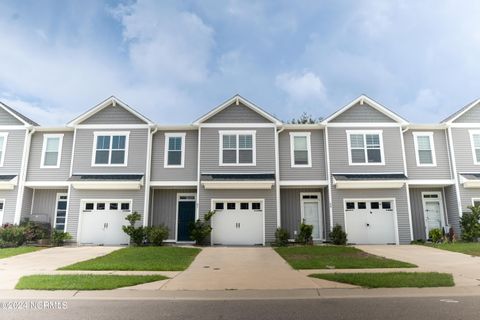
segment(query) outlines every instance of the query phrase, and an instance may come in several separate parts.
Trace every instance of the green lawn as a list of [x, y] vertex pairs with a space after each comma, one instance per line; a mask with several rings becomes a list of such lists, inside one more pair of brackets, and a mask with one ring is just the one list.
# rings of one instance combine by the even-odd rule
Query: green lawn
[[404, 272], [394, 272], [390, 273], [344, 273], [322, 274], [316, 274], [310, 275], [311, 277], [360, 286], [370, 288], [390, 288], [413, 287], [421, 288], [426, 287], [449, 287], [454, 286], [454, 282], [452, 274], [431, 272], [414, 272], [410, 273]]
[[183, 271], [189, 266], [201, 249], [193, 248], [171, 247], [128, 247], [113, 252], [104, 256], [89, 260], [84, 261], [60, 268], [59, 270], [122, 270], [145, 271]]
[[25, 276], [20, 279], [15, 288], [20, 289], [47, 290], [108, 290], [117, 288], [131, 286], [151, 282], [167, 279], [166, 277], [159, 275], [147, 275], [143, 276], [131, 275], [33, 275], [29, 276]]
[[455, 242], [457, 243], [453, 243], [431, 244], [425, 244], [425, 245], [433, 247], [439, 249], [445, 250], [462, 253], [473, 256], [480, 256], [480, 243], [469, 243]]
[[313, 246], [291, 247], [284, 247], [276, 248], [277, 253], [281, 256], [295, 269], [344, 269], [379, 268], [405, 268], [416, 267], [415, 265], [369, 254], [356, 248], [347, 246], [339, 246], [327, 245], [325, 246]]
[[9, 248], [4, 248], [0, 249], [0, 259], [9, 257], [13, 256], [32, 252], [44, 249], [43, 247], [39, 247], [21, 246], [23, 247]]

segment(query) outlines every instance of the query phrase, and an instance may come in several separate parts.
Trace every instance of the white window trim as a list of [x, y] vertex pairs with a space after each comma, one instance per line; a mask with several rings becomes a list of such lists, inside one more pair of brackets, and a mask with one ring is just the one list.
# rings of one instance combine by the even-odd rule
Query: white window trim
[[[348, 161], [350, 166], [378, 166], [385, 165], [384, 147], [383, 140], [383, 130], [346, 130], [347, 136]], [[365, 163], [352, 163], [351, 147], [351, 143], [350, 136], [353, 134], [360, 134], [364, 135], [364, 141]], [[366, 162], [368, 161], [367, 148], [365, 137], [368, 134], [378, 134], [379, 136], [380, 151], [381, 157], [381, 162], [376, 163], [372, 162], [372, 163]]]
[[[311, 136], [311, 132], [290, 132], [290, 143], [291, 163], [291, 167], [294, 168], [307, 168], [312, 167], [312, 163]], [[296, 137], [306, 137], [307, 142], [308, 162], [307, 164], [295, 164], [294, 145], [294, 138]]]
[[0, 137], [3, 137], [4, 139], [2, 147], [2, 155], [0, 159], [0, 167], [3, 167], [4, 165], [5, 156], [6, 152], [7, 142], [8, 137], [8, 133], [4, 132], [2, 133], [0, 133]]
[[469, 130], [470, 141], [472, 154], [473, 159], [473, 163], [476, 165], [480, 165], [480, 161], [476, 158], [475, 146], [474, 144], [473, 135], [480, 135], [480, 130]]
[[[43, 142], [41, 159], [40, 168], [60, 168], [61, 157], [63, 144], [63, 140], [64, 134], [44, 134], [43, 137]], [[58, 153], [56, 165], [46, 165], [44, 164], [46, 151], [47, 143], [47, 142], [49, 138], [59, 138]]]
[[[437, 166], [436, 159], [436, 155], [433, 136], [434, 132], [412, 132], [413, 135], [415, 152], [416, 162], [417, 166], [422, 167], [435, 167]], [[427, 136], [429, 139], [431, 152], [432, 154], [432, 163], [430, 164], [424, 164], [420, 163], [419, 151], [418, 147], [418, 143], [417, 138], [420, 136]]]
[[[437, 201], [440, 203], [439, 204], [441, 223], [442, 228], [446, 226], [444, 208], [444, 204], [442, 194], [442, 192], [436, 192], [438, 191], [431, 192], [427, 191], [421, 193], [424, 218], [425, 230], [427, 239], [429, 238], [429, 234], [427, 223], [427, 215], [425, 214], [426, 202], [427, 201]], [[424, 197], [427, 195], [437, 195], [437, 198], [428, 198]], [[473, 200], [472, 198], [472, 202], [473, 204]]]
[[[53, 223], [53, 229], [56, 229], [57, 221], [58, 207], [58, 203], [60, 199], [61, 196], [65, 196], [67, 197], [66, 201], [67, 203], [67, 207], [65, 215], [65, 219], [63, 232], [65, 232], [67, 224], [66, 225], [66, 220], [68, 212], [68, 201], [69, 201], [68, 197], [68, 193], [57, 193], [56, 196], [55, 209], [55, 213]], [[33, 207], [33, 204], [32, 205]]]
[[[480, 202], [480, 198], [471, 198], [471, 205], [474, 206], [475, 204], [473, 203], [477, 202]], [[2, 201], [1, 199], [0, 202]]]
[[[129, 141], [129, 137], [130, 131], [95, 131], [94, 134], [92, 152], [92, 158], [91, 167], [124, 167], [128, 166], [128, 161]], [[100, 136], [110, 136], [109, 162], [111, 162], [112, 146], [113, 141], [112, 136], [122, 136], [123, 134], [126, 138], [125, 139], [125, 155], [123, 164], [95, 164], [96, 149], [97, 137]]]
[[5, 204], [5, 199], [0, 199], [0, 203], [3, 203], [3, 208], [4, 209], [0, 210], [0, 225], [3, 225], [4, 221], [2, 220], [4, 220]]
[[[165, 133], [165, 137], [164, 156], [164, 168], [184, 168], [185, 164], [185, 141], [186, 133]], [[179, 137], [182, 139], [181, 148], [181, 161], [180, 165], [170, 165], [168, 164], [169, 138], [171, 138], [172, 137]]]
[[[303, 222], [305, 218], [304, 211], [304, 204], [307, 202], [316, 202], [318, 206], [319, 224], [321, 229], [320, 231], [321, 237], [319, 238], [313, 238], [313, 240], [325, 240], [325, 236], [326, 232], [325, 228], [325, 224], [324, 220], [325, 220], [324, 214], [322, 208], [322, 193], [320, 192], [301, 192], [300, 195], [300, 204], [301, 218], [301, 222]], [[317, 196], [317, 198], [315, 199], [308, 198], [306, 199], [302, 198], [305, 196]]]
[[[219, 166], [256, 166], [256, 130], [219, 130]], [[236, 163], [223, 163], [223, 135], [236, 135]], [[239, 163], [239, 135], [252, 135], [252, 163]]]

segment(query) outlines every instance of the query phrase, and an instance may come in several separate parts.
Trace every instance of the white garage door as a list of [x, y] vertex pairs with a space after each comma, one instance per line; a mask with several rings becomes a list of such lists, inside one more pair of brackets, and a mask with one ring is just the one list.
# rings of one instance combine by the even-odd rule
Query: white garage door
[[396, 243], [395, 210], [394, 200], [345, 200], [345, 208], [346, 230], [349, 243], [364, 244], [385, 244]]
[[131, 211], [131, 200], [110, 200], [108, 201], [81, 201], [81, 218], [80, 243], [85, 244], [108, 245], [121, 245], [129, 243], [129, 237], [122, 229], [122, 225], [129, 225], [125, 218]]
[[263, 229], [264, 201], [245, 201], [239, 200], [229, 201], [218, 200], [214, 202], [214, 208], [216, 212], [211, 221], [212, 231], [212, 243], [224, 245], [259, 245], [263, 244]]

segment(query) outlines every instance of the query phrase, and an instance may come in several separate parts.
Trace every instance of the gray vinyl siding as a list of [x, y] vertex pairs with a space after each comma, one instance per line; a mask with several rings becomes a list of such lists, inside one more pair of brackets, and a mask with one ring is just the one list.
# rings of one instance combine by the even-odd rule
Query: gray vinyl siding
[[469, 208], [468, 207], [473, 205], [472, 199], [480, 199], [480, 188], [464, 188], [461, 184], [460, 187], [460, 196], [462, 208], [462, 212], [470, 212]]
[[23, 123], [2, 108], [0, 108], [0, 125], [23, 125]]
[[177, 193], [192, 193], [196, 194], [196, 189], [153, 189], [152, 194], [153, 198], [151, 210], [151, 225], [156, 226], [163, 224], [169, 228], [169, 240], [176, 240], [176, 228], [177, 220], [176, 222], [177, 212]]
[[459, 173], [476, 172], [480, 172], [480, 165], [475, 165], [472, 150], [469, 131], [473, 129], [465, 128], [451, 128], [454, 152], [456, 161], [457, 171]]
[[[455, 234], [460, 235], [460, 223], [459, 225], [460, 218], [458, 210], [458, 204], [455, 184], [450, 186], [444, 187], [445, 200], [445, 204], [447, 209], [448, 224], [455, 229]], [[459, 238], [457, 235], [457, 240]]]
[[[416, 130], [410, 131], [410, 130], [404, 133], [404, 140], [408, 175], [409, 179], [452, 179], [450, 167], [446, 130]], [[428, 166], [418, 166], [416, 160], [416, 153], [414, 143], [414, 139], [413, 132], [433, 132], [433, 140], [435, 152], [436, 166], [432, 167]]]
[[468, 111], [459, 117], [453, 122], [457, 123], [480, 123], [480, 105], [476, 105]]
[[[326, 180], [325, 155], [324, 130], [298, 130], [300, 131], [285, 130], [279, 134], [279, 154], [280, 176], [280, 180]], [[301, 168], [292, 168], [291, 163], [291, 155], [290, 132], [311, 132], [311, 151], [312, 167]]]
[[[443, 189], [441, 188], [410, 188], [410, 199], [412, 219], [413, 231], [414, 240], [422, 239], [426, 241], [425, 222], [425, 218], [423, 205], [422, 192], [441, 192], [443, 200]], [[445, 204], [445, 199], [442, 203], [444, 215], [447, 213], [447, 208]], [[446, 215], [444, 218], [447, 224], [448, 219]]]
[[15, 130], [5, 131], [0, 128], [0, 132], [8, 132], [4, 164], [0, 169], [0, 174], [19, 174], [21, 167], [23, 154], [23, 150], [25, 141], [26, 134], [26, 130]]
[[81, 122], [81, 124], [145, 124], [145, 122], [127, 110], [117, 104], [115, 107], [111, 105], [101, 110], [90, 117]]
[[[240, 129], [224, 128], [201, 128], [201, 145], [200, 149], [201, 155], [201, 162], [200, 166], [201, 172], [240, 172], [275, 172], [275, 128], [271, 128], [244, 128]], [[240, 131], [244, 130], [249, 131], [256, 130], [256, 166], [219, 166], [219, 156], [220, 138], [219, 131], [228, 130]]]
[[276, 198], [275, 191], [275, 185], [269, 190], [207, 190], [202, 187], [200, 190], [199, 201], [199, 214], [201, 218], [211, 209], [211, 199], [265, 199], [265, 206], [264, 210], [265, 220], [265, 244], [272, 243], [275, 239], [275, 233], [277, 226]]
[[30, 215], [32, 206], [33, 194], [33, 189], [25, 187], [24, 189], [24, 193], [23, 198], [21, 212], [21, 220], [23, 220], [23, 218], [29, 215]]
[[[330, 157], [330, 167], [332, 173], [371, 173], [404, 172], [403, 155], [401, 145], [402, 145], [400, 129], [398, 127], [368, 128], [346, 128], [331, 127], [327, 128], [328, 132]], [[349, 165], [347, 140], [348, 142], [347, 130], [382, 130], [383, 134], [383, 144], [385, 160], [384, 159], [385, 165]]]
[[36, 189], [34, 193], [32, 209], [32, 215], [44, 215], [48, 216], [51, 223], [53, 224], [55, 215], [56, 207], [57, 194], [60, 193], [67, 194], [69, 189]]
[[18, 186], [17, 186], [12, 190], [0, 190], [0, 199], [5, 201], [4, 206], [4, 213], [3, 220], [2, 224], [9, 223], [13, 223], [14, 221], [16, 204], [18, 191]]
[[[186, 133], [185, 140], [185, 157], [184, 168], [164, 168], [165, 144], [165, 131], [158, 132], [153, 136], [152, 153], [152, 168], [151, 181], [197, 181], [198, 147], [198, 131], [194, 130], [182, 131]], [[175, 131], [167, 131], [170, 133], [182, 133]]]
[[394, 120], [382, 113], [365, 103], [362, 105], [359, 103], [356, 104], [330, 121], [331, 122], [357, 123], [362, 122], [368, 123], [373, 122], [382, 122], [384, 123], [389, 122], [395, 122]]
[[79, 226], [79, 222], [80, 206], [81, 200], [88, 199], [92, 200], [97, 199], [107, 199], [111, 200], [115, 199], [122, 200], [132, 200], [132, 212], [137, 212], [142, 216], [142, 220], [138, 224], [140, 225], [143, 220], [145, 191], [143, 187], [139, 190], [77, 190], [74, 188], [71, 189], [69, 203], [69, 211], [67, 214], [67, 231], [73, 236], [73, 241], [77, 241], [77, 233]]
[[239, 105], [233, 104], [227, 107], [205, 121], [205, 123], [265, 123], [272, 122], [267, 119], [261, 115], [254, 111], [248, 107], [240, 103]]
[[[73, 142], [73, 131], [67, 131], [65, 132], [38, 132], [33, 135], [31, 143], [27, 174], [27, 181], [66, 181], [69, 177], [70, 171], [71, 157]], [[60, 162], [60, 168], [41, 168], [41, 163], [44, 134], [64, 134], [63, 138]]]
[[342, 189], [340, 190], [333, 187], [332, 191], [332, 202], [333, 224], [334, 225], [338, 224], [345, 228], [344, 212], [344, 199], [367, 199], [390, 198], [394, 198], [396, 206], [397, 219], [399, 238], [401, 244], [407, 244], [411, 242], [410, 229], [407, 195], [405, 186], [400, 189], [374, 189], [354, 190]]
[[301, 193], [323, 193], [321, 198], [322, 204], [323, 230], [324, 234], [328, 233], [327, 224], [325, 223], [327, 215], [325, 211], [323, 189], [308, 188], [294, 189], [286, 188], [282, 188], [280, 193], [281, 197], [281, 227], [287, 230], [290, 234], [290, 238], [294, 239], [294, 233], [295, 231], [299, 232], [299, 228], [302, 221], [301, 214]]
[[[112, 173], [145, 173], [148, 139], [149, 134], [148, 129], [133, 129], [117, 130], [107, 129], [103, 130], [97, 129], [77, 129], [76, 132], [73, 168], [73, 173], [101, 173], [105, 174]], [[121, 131], [130, 131], [129, 138], [128, 159], [127, 166], [108, 166], [92, 167], [92, 151], [94, 144], [94, 132], [100, 132], [102, 131], [110, 132]]]

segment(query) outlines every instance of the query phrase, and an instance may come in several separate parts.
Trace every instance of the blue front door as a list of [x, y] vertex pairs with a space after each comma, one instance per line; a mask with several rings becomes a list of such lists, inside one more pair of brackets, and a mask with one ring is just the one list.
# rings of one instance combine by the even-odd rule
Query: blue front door
[[177, 241], [193, 241], [190, 237], [190, 225], [195, 222], [195, 201], [180, 201], [178, 204], [178, 232]]

